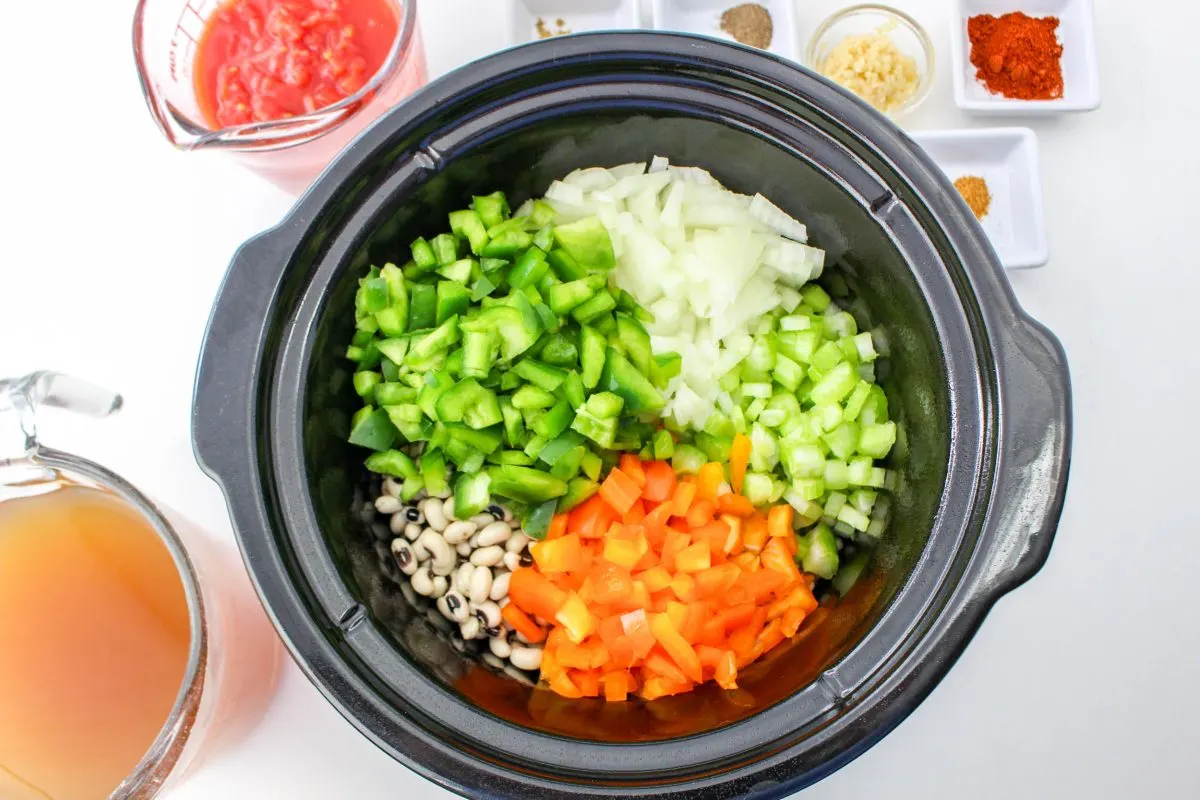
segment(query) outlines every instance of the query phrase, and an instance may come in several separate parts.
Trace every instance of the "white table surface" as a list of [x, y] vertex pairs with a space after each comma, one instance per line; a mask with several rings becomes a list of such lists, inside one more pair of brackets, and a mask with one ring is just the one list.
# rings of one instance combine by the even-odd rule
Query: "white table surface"
[[[1194, 101], [1180, 92], [1194, 72], [1200, 5], [1186, 0], [1098, 0], [1096, 9], [1104, 101], [1099, 112], [1030, 122], [1040, 138], [1051, 260], [1046, 268], [1011, 275], [1022, 304], [1060, 336], [1070, 356], [1076, 401], [1074, 458], [1068, 500], [1051, 559], [1036, 579], [1000, 602], [950, 675], [905, 723], [861, 758], [803, 795], [812, 800], [857, 800], [884, 792], [890, 798], [1200, 798], [1200, 628], [1194, 608], [1200, 544], [1196, 507], [1196, 395], [1200, 388], [1196, 190], [1200, 171], [1192, 142], [1197, 124]], [[193, 372], [212, 298], [235, 246], [280, 218], [292, 200], [218, 155], [176, 153], [158, 136], [138, 92], [129, 45], [133, 1], [11, 3], [6, 10], [8, 36], [0, 53], [5, 79], [0, 264], [0, 375], [54, 367], [123, 391], [128, 405], [118, 417], [96, 425], [57, 417], [42, 426], [50, 441], [102, 461], [229, 543], [232, 537], [221, 495], [193, 462], [188, 429]], [[206, 765], [171, 800], [323, 800], [450, 796], [381, 753], [335, 712], [290, 662], [269, 712], [243, 745]], [[432, 75], [503, 45], [502, 0], [424, 0], [422, 13]], [[930, 28], [942, 62], [931, 99], [907, 124], [914, 129], [989, 124], [960, 115], [950, 97], [947, 23], [954, 0], [894, 0]], [[803, 0], [797, 4], [801, 43], [836, 2]]]

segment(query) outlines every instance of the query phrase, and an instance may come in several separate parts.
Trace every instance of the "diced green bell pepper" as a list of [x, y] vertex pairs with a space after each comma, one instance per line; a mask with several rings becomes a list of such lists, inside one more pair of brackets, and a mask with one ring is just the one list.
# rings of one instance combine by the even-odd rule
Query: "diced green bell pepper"
[[518, 257], [508, 276], [508, 284], [514, 288], [522, 288], [535, 285], [547, 272], [549, 268], [546, 261], [546, 254], [539, 248], [531, 246]]
[[508, 218], [510, 214], [509, 204], [504, 193], [499, 191], [487, 195], [473, 197], [472, 207], [486, 228], [491, 228], [500, 224]]
[[467, 239], [473, 254], [479, 255], [488, 242], [487, 227], [477, 212], [473, 210], [460, 210], [449, 213], [449, 220], [452, 231], [456, 236]]
[[[632, 412], [659, 411], [665, 406], [665, 400], [646, 376], [642, 373], [624, 356], [613, 348], [608, 347], [604, 367], [598, 386], [623, 398], [627, 409]], [[585, 362], [584, 367], [586, 387], [587, 366]], [[586, 346], [584, 356], [587, 356]]]
[[350, 443], [377, 451], [383, 452], [391, 448], [398, 434], [397, 430], [390, 420], [387, 412], [381, 409], [374, 409], [368, 406], [359, 412], [354, 418], [349, 438]]
[[463, 284], [453, 281], [438, 281], [436, 288], [436, 317], [435, 324], [440, 325], [451, 316], [460, 315], [466, 312], [470, 301], [470, 293]]
[[353, 385], [355, 390], [358, 395], [369, 402], [373, 396], [375, 387], [382, 382], [382, 376], [380, 373], [371, 371], [360, 371], [353, 374]]
[[410, 291], [410, 300], [408, 330], [415, 331], [434, 327], [436, 323], [436, 289], [433, 285], [423, 284], [413, 284]]
[[589, 217], [569, 224], [557, 226], [554, 231], [556, 242], [581, 266], [586, 270], [609, 270], [616, 264], [611, 239], [606, 228], [598, 217]]
[[512, 371], [533, 385], [550, 392], [557, 390], [562, 384], [566, 377], [566, 371], [557, 367], [553, 367], [530, 358], [525, 358], [512, 367]]
[[480, 471], [474, 474], [460, 474], [456, 481], [454, 489], [454, 515], [459, 519], [467, 519], [483, 512], [491, 502], [490, 489], [490, 474], [486, 471]]
[[590, 326], [584, 325], [581, 329], [581, 343], [580, 352], [581, 376], [584, 387], [589, 390], [594, 389], [599, 383], [604, 369], [607, 349], [607, 343], [604, 335]]
[[558, 501], [558, 513], [564, 513], [579, 505], [597, 493], [599, 489], [599, 484], [595, 482], [595, 478], [590, 479], [579, 477], [568, 480], [567, 491]]
[[539, 504], [566, 494], [568, 487], [566, 482], [540, 470], [524, 467], [507, 465], [488, 468], [488, 473], [491, 478], [491, 491], [495, 494], [525, 503]]
[[416, 477], [420, 474], [411, 458], [406, 454], [397, 450], [388, 450], [374, 453], [367, 458], [365, 464], [367, 469], [373, 472], [401, 478], [409, 478]]

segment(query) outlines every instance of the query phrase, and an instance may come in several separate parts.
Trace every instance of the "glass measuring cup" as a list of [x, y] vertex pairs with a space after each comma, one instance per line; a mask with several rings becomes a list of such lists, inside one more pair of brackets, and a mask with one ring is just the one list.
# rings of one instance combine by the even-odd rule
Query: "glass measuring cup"
[[398, 20], [397, 36], [380, 69], [359, 91], [337, 103], [311, 113], [280, 120], [213, 129], [201, 113], [194, 87], [194, 64], [198, 43], [210, 16], [221, 6], [223, 0], [138, 0], [133, 23], [133, 48], [140, 84], [153, 119], [169, 141], [181, 150], [219, 149], [236, 155], [244, 164], [286, 190], [297, 193], [303, 190], [345, 144], [377, 117], [428, 81], [423, 43], [417, 17], [417, 0], [387, 0]]
[[[0, 381], [0, 545], [25, 542], [26, 548], [0, 546], [0, 557], [17, 557], [9, 578], [19, 578], [19, 568], [35, 563], [19, 556], [37, 548], [30, 530], [18, 527], [31, 508], [55, 508], [56, 515], [39, 517], [46, 524], [33, 532], [40, 541], [77, 522], [81, 515], [102, 508], [127, 527], [150, 531], [147, 539], [163, 557], [158, 560], [134, 559], [121, 563], [124, 595], [140, 601], [127, 607], [146, 610], [161, 628], [172, 614], [168, 600], [181, 594], [186, 606], [186, 659], [170, 713], [138, 715], [153, 725], [163, 722], [143, 752], [140, 747], [113, 768], [93, 769], [95, 757], [78, 751], [46, 753], [55, 744], [78, 740], [76, 728], [97, 728], [97, 719], [88, 717], [100, 704], [68, 719], [57, 716], [45, 699], [64, 690], [51, 676], [20, 669], [21, 652], [37, 652], [38, 665], [55, 656], [72, 657], [45, 644], [62, 642], [61, 631], [50, 631], [63, 620], [62, 600], [68, 594], [37, 582], [36, 611], [26, 624], [13, 624], [16, 610], [28, 608], [18, 587], [0, 593], [0, 691], [33, 694], [22, 713], [9, 703], [0, 710], [0, 798], [21, 800], [100, 795], [90, 792], [93, 784], [56, 767], [62, 763], [75, 764], [77, 773], [121, 772], [96, 791], [109, 793], [110, 800], [152, 798], [179, 781], [200, 759], [237, 740], [261, 715], [273, 692], [281, 648], [237, 560], [222, 552], [176, 512], [163, 510], [123, 479], [94, 462], [44, 446], [37, 438], [36, 422], [39, 409], [61, 408], [100, 419], [121, 407], [120, 396], [58, 373], [40, 372], [18, 379]], [[162, 655], [126, 647], [132, 638], [82, 624], [97, 615], [79, 609], [69, 636], [93, 635], [92, 652], [100, 643], [109, 654], [108, 664]], [[175, 593], [147, 592], [150, 582], [137, 579], [135, 564], [162, 566], [164, 557], [174, 570]], [[107, 550], [96, 538], [78, 537], [78, 563], [94, 565]], [[139, 706], [131, 702], [115, 719], [103, 718], [99, 729], [115, 737]], [[140, 701], [146, 695], [127, 679], [124, 693]], [[116, 547], [113, 539], [108, 564], [133, 550]], [[67, 585], [75, 573], [65, 564], [57, 582]], [[70, 499], [87, 495], [90, 505], [69, 505]]]

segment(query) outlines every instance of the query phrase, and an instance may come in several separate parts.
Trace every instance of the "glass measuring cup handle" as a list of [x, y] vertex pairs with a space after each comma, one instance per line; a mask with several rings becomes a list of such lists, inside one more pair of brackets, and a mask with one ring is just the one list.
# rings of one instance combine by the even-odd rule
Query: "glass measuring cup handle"
[[50, 371], [38, 371], [19, 378], [0, 379], [0, 463], [31, 455], [38, 447], [36, 413], [39, 407], [60, 408], [97, 419], [104, 418], [119, 410], [122, 404], [121, 396], [103, 388], [66, 374]]

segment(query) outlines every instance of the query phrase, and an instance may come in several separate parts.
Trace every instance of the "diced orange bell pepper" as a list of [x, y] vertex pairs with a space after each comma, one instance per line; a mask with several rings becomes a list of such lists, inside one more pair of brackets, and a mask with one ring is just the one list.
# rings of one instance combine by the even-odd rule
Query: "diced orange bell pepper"
[[661, 591], [671, 586], [672, 576], [666, 569], [659, 565], [638, 574], [637, 579], [643, 581], [649, 591], [653, 593]]
[[671, 589], [679, 599], [684, 602], [691, 602], [696, 599], [696, 583], [693, 577], [686, 573], [681, 573], [674, 576], [671, 583]]
[[591, 590], [591, 596], [596, 602], [608, 604], [617, 603], [627, 598], [632, 589], [632, 578], [629, 570], [620, 566], [616, 562], [606, 559], [597, 563], [591, 570], [589, 582]]
[[726, 650], [717, 664], [714, 674], [714, 678], [718, 685], [727, 690], [736, 689], [738, 685], [736, 681], [738, 669], [736, 656], [732, 650]]
[[554, 540], [566, 535], [569, 519], [569, 514], [558, 514], [553, 517], [544, 540]]
[[607, 537], [604, 543], [603, 558], [608, 561], [627, 570], [632, 570], [640, 560], [644, 552], [639, 547], [637, 542], [631, 539]]
[[709, 549], [711, 557], [714, 561], [725, 559], [726, 554], [724, 549], [729, 533], [729, 526], [721, 520], [716, 520], [695, 528], [692, 533], [692, 542], [705, 542]]
[[607, 648], [610, 655], [610, 662], [613, 666], [625, 668], [632, 667], [639, 657], [635, 651], [633, 642], [630, 637], [622, 635], [616, 638]]
[[600, 676], [598, 672], [594, 670], [572, 670], [568, 673], [571, 680], [577, 687], [583, 697], [597, 697], [600, 693]]
[[583, 538], [594, 538], [603, 536], [611, 524], [618, 516], [617, 512], [598, 494], [593, 496], [569, 512], [568, 517], [568, 531], [577, 533]]
[[737, 516], [745, 518], [755, 515], [755, 508], [749, 499], [742, 495], [731, 493], [726, 493], [717, 498], [717, 508], [719, 513]]
[[566, 593], [532, 568], [521, 568], [511, 574], [509, 589], [510, 600], [526, 613], [539, 616], [546, 620], [553, 620], [567, 598]]
[[596, 630], [596, 634], [602, 643], [607, 647], [611, 647], [617, 638], [624, 635], [624, 631], [620, 615], [615, 614], [601, 618]]
[[688, 613], [688, 607], [686, 604], [673, 600], [668, 602], [665, 613], [673, 626], [677, 631], [683, 627], [686, 621]]
[[610, 702], [620, 702], [626, 700], [634, 682], [632, 677], [627, 670], [622, 669], [605, 673], [601, 678], [605, 699]]
[[689, 534], [680, 532], [672, 528], [667, 531], [660, 556], [660, 564], [669, 572], [675, 571], [675, 563], [677, 554], [691, 544], [691, 538]]
[[730, 468], [731, 484], [734, 492], [740, 495], [744, 481], [752, 449], [752, 443], [749, 437], [739, 433], [734, 436], [730, 453]]
[[744, 551], [743, 534], [743, 522], [740, 518], [730, 515], [721, 517], [720, 521], [728, 527], [728, 533], [723, 548], [724, 552], [731, 557], [739, 555]]
[[632, 570], [636, 572], [641, 572], [658, 565], [658, 555], [656, 551], [648, 546], [647, 550], [642, 555], [638, 562], [634, 566]]
[[577, 644], [582, 642], [598, 627], [599, 621], [577, 595], [571, 592], [553, 619], [564, 628], [571, 641]]
[[701, 498], [694, 501], [688, 511], [686, 516], [687, 524], [694, 528], [698, 528], [712, 521], [714, 515], [717, 507], [713, 501], [705, 498]]
[[552, 691], [561, 696], [569, 698], [579, 698], [583, 696], [581, 691], [571, 680], [566, 671], [556, 674], [549, 682], [549, 686]]
[[650, 622], [651, 629], [659, 643], [670, 657], [681, 669], [687, 678], [698, 683], [703, 680], [701, 665], [692, 646], [684, 639], [668, 614], [652, 615]]
[[688, 680], [678, 681], [665, 677], [654, 677], [647, 679], [639, 693], [642, 698], [649, 701], [687, 691], [693, 686]]
[[556, 655], [560, 664], [567, 668], [578, 669], [589, 669], [591, 665], [591, 651], [590, 647], [571, 642], [567, 642], [560, 645], [556, 650]]
[[790, 638], [796, 635], [801, 625], [808, 615], [802, 607], [790, 607], [785, 613], [783, 617], [783, 632], [786, 638]]
[[521, 634], [532, 643], [541, 643], [546, 637], [546, 631], [539, 626], [523, 611], [518, 606], [516, 602], [512, 600], [501, 609], [501, 617], [506, 622], [516, 631]]
[[639, 524], [643, 522], [646, 515], [646, 511], [644, 501], [640, 499], [633, 503], [629, 510], [624, 514], [623, 521], [626, 524]]
[[783, 641], [784, 637], [783, 628], [783, 622], [780, 618], [768, 622], [766, 626], [759, 635], [756, 644], [757, 649], [761, 652], [765, 652], [771, 649]]
[[673, 515], [679, 517], [685, 517], [698, 494], [698, 486], [693, 482], [685, 480], [679, 482], [677, 485], [671, 501]]
[[699, 639], [702, 628], [713, 616], [710, 604], [705, 601], [697, 601], [689, 604], [687, 617], [683, 625], [679, 630], [684, 639], [690, 643], [694, 643]]
[[730, 647], [737, 657], [739, 664], [749, 663], [749, 658], [753, 651], [758, 631], [752, 624], [735, 629], [729, 636], [728, 641]]
[[661, 546], [673, 508], [672, 504], [668, 502], [663, 502], [648, 512], [643, 522], [647, 537], [652, 546], [656, 548]]
[[802, 576], [800, 571], [782, 539], [778, 538], [771, 538], [764, 547], [760, 557], [763, 566], [786, 576], [788, 583], [799, 582]]
[[674, 681], [681, 682], [688, 679], [680, 667], [661, 646], [656, 646], [645, 658], [644, 662], [646, 670], [657, 675], [669, 678]]
[[619, 468], [613, 468], [600, 487], [598, 496], [602, 497], [610, 506], [620, 514], [625, 514], [640, 497], [642, 488]]
[[745, 572], [754, 572], [761, 568], [757, 553], [746, 551], [732, 557], [729, 562], [736, 564]]
[[711, 500], [716, 500], [718, 488], [725, 478], [724, 470], [721, 464], [714, 462], [710, 462], [703, 465], [696, 476], [698, 496]]
[[643, 464], [635, 454], [629, 453], [623, 453], [619, 459], [618, 468], [641, 488], [645, 486], [646, 481], [646, 477]]
[[755, 553], [760, 553], [768, 537], [766, 520], [758, 516], [745, 519], [743, 526], [743, 542], [746, 550]]
[[791, 505], [785, 503], [771, 508], [768, 513], [767, 520], [769, 537], [779, 537], [794, 538], [794, 532], [792, 527], [794, 515], [794, 510]]
[[578, 570], [582, 567], [583, 555], [579, 534], [568, 534], [554, 540], [537, 542], [532, 543], [529, 549], [539, 570], [545, 573], [570, 572]]
[[546, 646], [543, 650], [540, 671], [541, 677], [548, 682], [552, 680], [554, 676], [565, 672], [565, 667], [558, 663], [555, 650]]
[[671, 465], [663, 461], [652, 461], [644, 464], [645, 482], [643, 486], [643, 496], [646, 500], [660, 503], [669, 500], [675, 492], [677, 481], [676, 475]]
[[690, 545], [679, 552], [675, 558], [675, 567], [677, 571], [687, 573], [696, 572], [712, 567], [710, 546], [705, 542], [701, 541]]
[[651, 594], [644, 582], [638, 580], [634, 580], [631, 595], [627, 603], [623, 604], [624, 606], [632, 609], [639, 608], [646, 608], [650, 605], [651, 599]]
[[742, 571], [734, 564], [727, 563], [696, 572], [693, 577], [695, 578], [697, 594], [703, 598], [715, 598], [723, 594], [737, 579]]
[[725, 627], [730, 630], [744, 626], [751, 623], [755, 616], [757, 609], [753, 603], [746, 603], [732, 606], [720, 611], [717, 616]]

